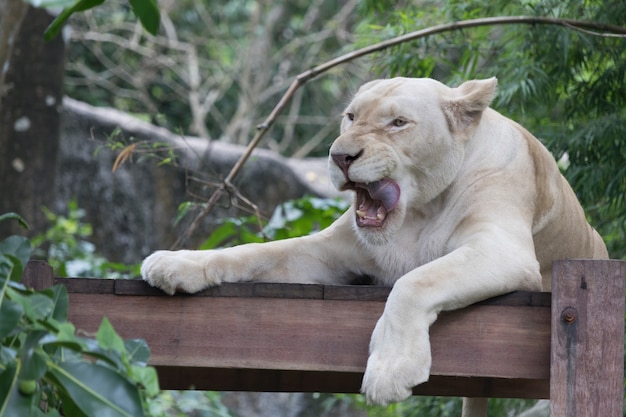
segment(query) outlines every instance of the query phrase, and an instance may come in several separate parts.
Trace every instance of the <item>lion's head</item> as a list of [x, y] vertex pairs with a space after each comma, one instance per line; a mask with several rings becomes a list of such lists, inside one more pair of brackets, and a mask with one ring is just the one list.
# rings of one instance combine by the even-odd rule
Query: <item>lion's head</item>
[[456, 88], [450, 88], [432, 79], [395, 78], [373, 81], [362, 86], [344, 112], [340, 135], [334, 142], [330, 150], [329, 167], [331, 180], [338, 190], [354, 190], [354, 223], [358, 235], [373, 244], [384, 244], [402, 227], [409, 209], [418, 210], [443, 192], [454, 180], [463, 162], [466, 142], [480, 121], [482, 113], [495, 95], [497, 79], [469, 81]]

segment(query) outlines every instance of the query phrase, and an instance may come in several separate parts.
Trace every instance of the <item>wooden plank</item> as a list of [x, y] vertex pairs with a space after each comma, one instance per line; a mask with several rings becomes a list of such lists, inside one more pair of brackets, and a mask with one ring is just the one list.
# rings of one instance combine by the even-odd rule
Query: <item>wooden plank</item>
[[[139, 280], [63, 279], [55, 278], [53, 282], [65, 285], [70, 293], [70, 320], [80, 329], [93, 333], [106, 315], [124, 338], [145, 338], [152, 350], [151, 363], [157, 367], [163, 388], [185, 389], [192, 385], [201, 389], [272, 391], [358, 392], [366, 360], [370, 334], [383, 309], [390, 288], [368, 286], [333, 286], [251, 283], [225, 284], [194, 295], [167, 296]], [[624, 288], [625, 263], [618, 261], [565, 261], [554, 265], [553, 301], [547, 293], [516, 292], [487, 300], [459, 311], [442, 313], [430, 330], [433, 361], [430, 380], [414, 389], [414, 393], [425, 395], [457, 395], [484, 397], [552, 398], [552, 416], [622, 416]], [[43, 288], [50, 284], [50, 271], [48, 266], [30, 262], [25, 275], [27, 281]], [[550, 363], [550, 340], [554, 346]]]
[[[224, 283], [219, 286], [209, 288], [193, 295], [195, 297], [256, 297], [279, 298], [299, 298], [331, 300], [385, 301], [391, 291], [389, 287], [362, 285], [330, 285], [308, 284], [260, 283], [241, 282], [243, 283]], [[53, 282], [66, 286], [68, 292], [89, 294], [96, 293], [142, 296], [169, 296], [139, 279], [121, 279], [75, 278], [57, 278]], [[543, 293], [518, 291], [485, 300], [476, 304], [486, 305], [527, 306], [549, 307], [551, 298], [550, 293]]]
[[626, 275], [625, 263], [620, 261], [567, 260], [555, 262], [553, 266], [552, 335], [551, 382], [551, 416], [580, 417], [586, 416], [605, 417], [621, 417], [623, 408], [624, 344], [624, 279]]
[[101, 294], [114, 294], [116, 280], [112, 279], [79, 278], [54, 278], [54, 285], [64, 285], [69, 293], [78, 293]]
[[30, 260], [27, 264], [22, 277], [22, 283], [26, 286], [38, 290], [46, 289], [53, 285], [53, 269], [47, 262], [40, 260]]
[[[384, 302], [306, 299], [246, 298], [178, 296], [168, 297], [97, 295], [71, 293], [70, 298], [70, 319], [77, 327], [89, 332], [95, 331], [103, 316], [107, 316], [123, 337], [144, 338], [152, 349], [152, 364], [165, 366], [343, 372], [362, 373], [366, 363], [371, 332], [384, 307]], [[549, 307], [515, 307], [499, 305], [476, 305], [460, 311], [443, 313], [431, 329], [431, 343], [433, 354], [432, 375], [496, 377], [547, 380], [549, 376]]]

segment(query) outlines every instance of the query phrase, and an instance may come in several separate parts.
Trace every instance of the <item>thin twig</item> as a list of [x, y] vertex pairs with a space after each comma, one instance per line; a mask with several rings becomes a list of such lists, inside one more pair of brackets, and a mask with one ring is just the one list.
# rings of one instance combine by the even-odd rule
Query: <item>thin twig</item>
[[265, 134], [288, 103], [295, 92], [310, 80], [323, 73], [337, 66], [367, 55], [407, 42], [441, 33], [474, 27], [516, 24], [541, 24], [561, 26], [595, 36], [600, 36], [626, 38], [626, 28], [620, 26], [603, 24], [597, 22], [545, 17], [518, 16], [473, 19], [434, 26], [403, 35], [356, 50], [338, 57], [297, 75], [292, 83], [265, 120], [257, 126], [257, 131], [244, 152], [235, 164], [221, 185], [213, 193], [203, 208], [173, 245], [172, 249], [179, 248], [188, 239], [214, 207], [237, 175]]

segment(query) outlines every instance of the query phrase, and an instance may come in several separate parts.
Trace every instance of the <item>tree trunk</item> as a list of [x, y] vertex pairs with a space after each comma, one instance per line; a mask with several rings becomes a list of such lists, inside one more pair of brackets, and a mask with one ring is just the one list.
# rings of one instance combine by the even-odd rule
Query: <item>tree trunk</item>
[[[46, 43], [42, 34], [53, 19], [45, 10], [29, 7], [13, 47], [5, 80], [4, 94], [0, 94], [0, 214], [12, 211], [22, 215], [30, 225], [29, 236], [42, 232], [47, 225], [41, 206], [53, 207], [54, 185], [59, 140], [64, 64], [64, 42], [60, 36]], [[17, 225], [4, 222], [0, 224], [0, 237], [17, 232]]]
[[3, 93], [5, 90], [4, 83], [4, 79], [9, 66], [9, 62], [16, 36], [18, 33], [25, 15], [28, 9], [28, 4], [22, 1], [8, 0], [0, 0], [0, 106]]

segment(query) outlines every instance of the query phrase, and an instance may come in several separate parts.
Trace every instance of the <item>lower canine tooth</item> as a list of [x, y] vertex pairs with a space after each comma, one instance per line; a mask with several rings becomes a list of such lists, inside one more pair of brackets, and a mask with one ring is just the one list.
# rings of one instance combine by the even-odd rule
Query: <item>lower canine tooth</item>
[[356, 214], [361, 218], [365, 218], [366, 216], [366, 211], [358, 210], [356, 210]]
[[385, 216], [379, 213], [377, 215], [377, 220], [383, 220], [384, 217]]

